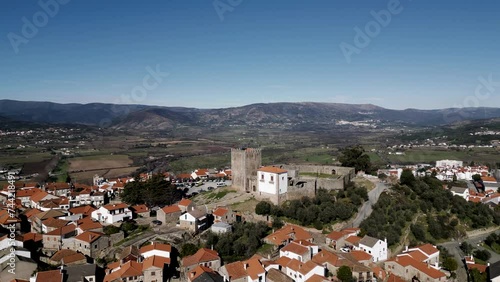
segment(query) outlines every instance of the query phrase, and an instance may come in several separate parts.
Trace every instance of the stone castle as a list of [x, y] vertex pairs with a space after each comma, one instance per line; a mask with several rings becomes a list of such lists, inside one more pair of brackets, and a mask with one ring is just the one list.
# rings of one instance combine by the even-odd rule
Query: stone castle
[[262, 167], [261, 154], [261, 149], [255, 148], [233, 148], [231, 152], [232, 186], [242, 192], [252, 193], [258, 199], [262, 200], [266, 199], [276, 204], [280, 204], [287, 200], [298, 199], [304, 196], [314, 197], [317, 190], [321, 188], [329, 190], [342, 190], [349, 181], [355, 176], [355, 172], [354, 168], [346, 167], [332, 166], [289, 164], [277, 165]]

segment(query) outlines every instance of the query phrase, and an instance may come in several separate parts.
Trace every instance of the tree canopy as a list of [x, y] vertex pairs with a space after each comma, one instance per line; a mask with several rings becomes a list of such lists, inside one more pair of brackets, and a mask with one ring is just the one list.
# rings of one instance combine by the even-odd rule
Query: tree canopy
[[352, 146], [344, 148], [341, 152], [341, 156], [339, 157], [339, 161], [342, 166], [349, 167], [354, 167], [356, 172], [361, 171], [370, 172], [371, 168], [371, 164], [370, 157], [366, 153], [363, 147], [359, 145], [355, 145], [357, 146]]
[[126, 184], [121, 195], [122, 200], [130, 205], [145, 204], [149, 206], [166, 205], [172, 204], [182, 199], [183, 191], [178, 189], [169, 182], [165, 181], [161, 175], [156, 175], [145, 182], [142, 182], [137, 180]]

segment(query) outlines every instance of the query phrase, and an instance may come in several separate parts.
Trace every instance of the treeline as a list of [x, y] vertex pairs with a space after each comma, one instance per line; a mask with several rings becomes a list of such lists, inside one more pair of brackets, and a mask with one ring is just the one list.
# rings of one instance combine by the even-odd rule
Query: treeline
[[207, 233], [206, 238], [205, 247], [217, 250], [224, 262], [232, 262], [246, 259], [254, 255], [263, 244], [262, 238], [266, 236], [270, 231], [270, 227], [264, 222], [253, 223], [249, 222], [243, 223], [239, 222], [234, 224], [232, 232], [221, 234], [217, 234], [210, 232]]
[[344, 221], [352, 217], [357, 212], [358, 208], [364, 201], [368, 200], [368, 194], [366, 188], [362, 187], [356, 187], [351, 182], [344, 191], [330, 191], [320, 188], [314, 198], [306, 197], [299, 199], [287, 201], [282, 206], [277, 206], [265, 201], [258, 203], [255, 210], [258, 215], [271, 215], [276, 218], [285, 217], [297, 221], [300, 225], [307, 226], [313, 226], [321, 231], [324, 224], [328, 224], [338, 220]]
[[170, 205], [182, 199], [183, 191], [178, 189], [173, 185], [171, 183], [164, 180], [163, 176], [159, 175], [154, 175], [152, 178], [144, 182], [139, 181], [138, 179], [125, 185], [124, 190], [121, 195], [121, 199], [126, 203], [132, 205], [141, 204], [145, 204], [149, 206]]
[[393, 186], [390, 193], [381, 195], [371, 215], [360, 225], [366, 234], [379, 238], [387, 237], [389, 246], [399, 242], [404, 229], [417, 213], [420, 213], [425, 223], [416, 222], [409, 227], [416, 240], [423, 242], [433, 242], [437, 240], [453, 238], [459, 239], [465, 235], [465, 230], [470, 228], [477, 229], [500, 223], [500, 215], [481, 203], [472, 203], [458, 196], [453, 196], [449, 190], [443, 188], [443, 182], [433, 177], [415, 178], [410, 171], [404, 170], [400, 180], [400, 184]]

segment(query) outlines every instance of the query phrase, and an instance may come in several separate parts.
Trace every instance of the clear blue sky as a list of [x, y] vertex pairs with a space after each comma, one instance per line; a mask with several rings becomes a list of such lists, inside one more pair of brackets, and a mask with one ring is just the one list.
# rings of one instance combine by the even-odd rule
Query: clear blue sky
[[[354, 46], [355, 26], [363, 29], [374, 18], [369, 12], [385, 9], [392, 0], [342, 1], [244, 0], [230, 12], [224, 12], [222, 21], [211, 1], [164, 0], [160, 1], [74, 0], [59, 6], [59, 11], [26, 42], [17, 44], [18, 54], [14, 51], [9, 34], [23, 35], [23, 16], [33, 23], [33, 16], [43, 10], [37, 1], [2, 0], [0, 4], [0, 98], [70, 103], [104, 102], [211, 108], [238, 106], [253, 103], [308, 101], [352, 103], [370, 103], [394, 109], [415, 108], [427, 109], [460, 106], [483, 106], [500, 107], [500, 1], [420, 0], [400, 0], [400, 13], [392, 15], [391, 21], [363, 48], [347, 62], [339, 45], [344, 42]], [[170, 73], [158, 86], [148, 91], [145, 97], [134, 99], [131, 94], [133, 88], [142, 85], [148, 65], [154, 69], [158, 64], [161, 71]], [[483, 88], [480, 99], [474, 98], [478, 77], [492, 75], [497, 90], [488, 96]]]

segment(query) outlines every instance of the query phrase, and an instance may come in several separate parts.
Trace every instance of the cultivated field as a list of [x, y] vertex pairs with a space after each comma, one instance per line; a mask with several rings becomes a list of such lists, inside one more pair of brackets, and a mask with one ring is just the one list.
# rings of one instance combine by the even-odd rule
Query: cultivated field
[[71, 172], [78, 172], [83, 171], [104, 169], [123, 168], [128, 167], [132, 162], [127, 155], [94, 155], [96, 156], [91, 156], [74, 158], [70, 159], [69, 170]]

